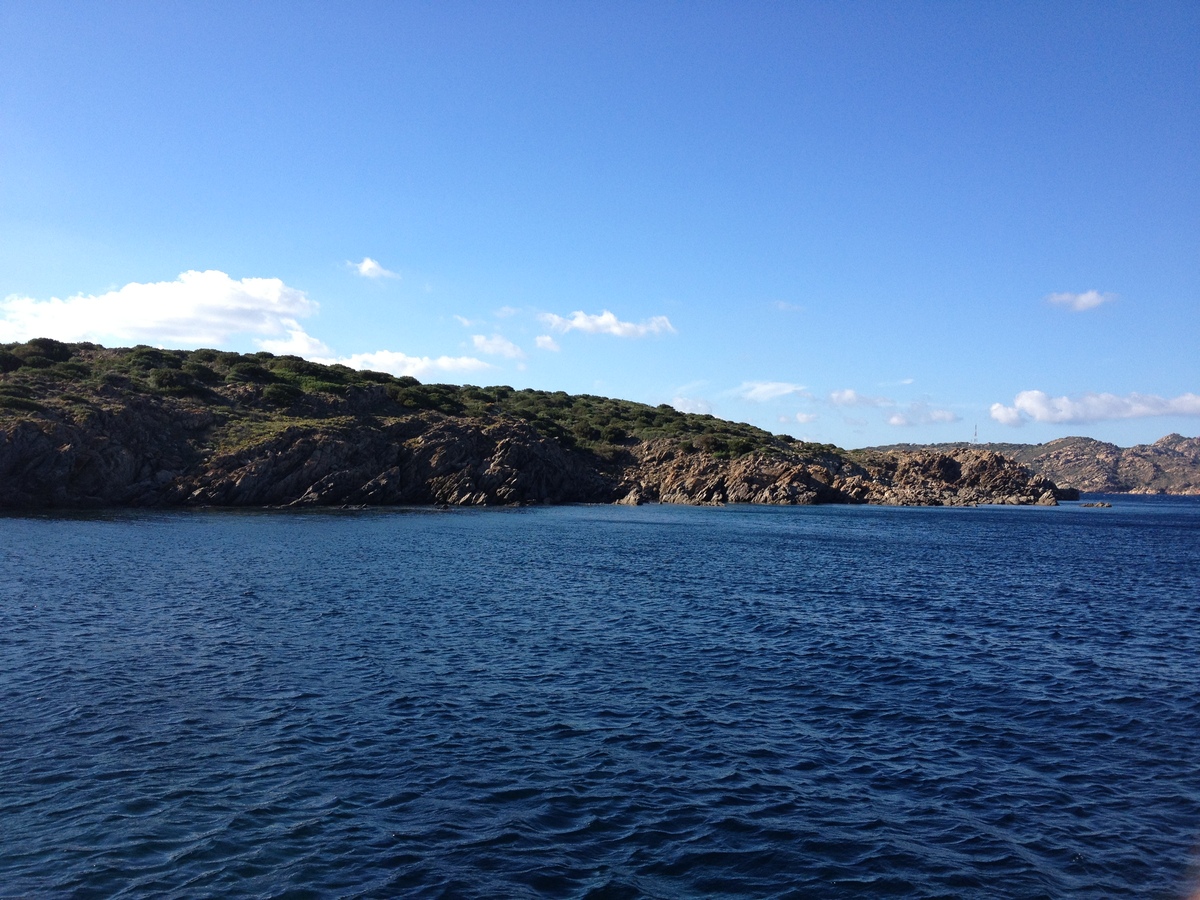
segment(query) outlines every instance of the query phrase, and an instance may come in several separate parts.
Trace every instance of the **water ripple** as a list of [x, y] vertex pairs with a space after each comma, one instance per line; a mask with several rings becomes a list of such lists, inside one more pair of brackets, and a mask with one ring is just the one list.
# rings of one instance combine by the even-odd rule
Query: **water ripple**
[[432, 514], [418, 512], [146, 514], [76, 518], [0, 518], [0, 810], [5, 826], [0, 896], [262, 896], [431, 897], [1180, 896], [1200, 831], [1200, 704], [1193, 636], [1200, 632], [1200, 505], [1189, 501], [1125, 500], [1099, 517], [1079, 508], [974, 510], [574, 508]]

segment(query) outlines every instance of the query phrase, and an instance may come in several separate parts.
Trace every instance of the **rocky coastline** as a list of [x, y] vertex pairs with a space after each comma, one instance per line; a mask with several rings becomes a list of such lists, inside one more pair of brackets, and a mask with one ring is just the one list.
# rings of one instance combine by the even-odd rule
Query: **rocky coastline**
[[206, 351], [110, 350], [42, 341], [0, 349], [7, 370], [0, 378], [0, 508], [21, 510], [126, 507], [286, 507], [406, 504], [460, 506], [575, 503], [796, 504], [822, 503], [953, 506], [995, 503], [1051, 505], [1076, 495], [996, 452], [971, 448], [910, 452], [856, 452], [795, 441], [734, 423], [601, 398], [436, 385], [260, 354], [250, 357]]

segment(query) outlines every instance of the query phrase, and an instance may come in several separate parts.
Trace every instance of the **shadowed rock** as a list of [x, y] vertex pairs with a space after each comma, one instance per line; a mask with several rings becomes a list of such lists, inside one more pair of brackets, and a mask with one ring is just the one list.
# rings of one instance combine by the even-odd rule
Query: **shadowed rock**
[[[971, 505], [981, 503], [1055, 503], [1056, 486], [999, 454], [978, 450], [849, 453], [824, 445], [806, 444], [736, 423], [603, 398], [429, 384], [268, 354], [168, 351], [145, 347], [111, 350], [91, 345], [28, 342], [1, 348], [13, 358], [0, 377], [0, 508], [207, 506], [346, 506], [412, 504], [459, 506], [585, 502], [720, 504], [875, 503], [897, 505]], [[600, 428], [585, 416], [604, 415]]]

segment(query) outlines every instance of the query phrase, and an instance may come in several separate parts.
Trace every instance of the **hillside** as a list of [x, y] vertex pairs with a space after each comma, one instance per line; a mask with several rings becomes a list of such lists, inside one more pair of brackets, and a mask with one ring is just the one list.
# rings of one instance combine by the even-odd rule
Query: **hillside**
[[998, 452], [1019, 462], [1063, 487], [1071, 487], [1084, 492], [1200, 495], [1200, 438], [1170, 434], [1153, 443], [1126, 448], [1085, 437], [1068, 437], [1041, 444], [977, 444], [892, 445], [872, 449], [876, 451], [914, 452], [921, 451], [946, 452], [954, 448], [969, 447]]
[[92, 344], [65, 344], [45, 338], [0, 346], [0, 508], [414, 504], [475, 505], [578, 502], [975, 504], [980, 503], [1055, 503], [1056, 485], [998, 454], [972, 448], [911, 453], [855, 452], [774, 435], [747, 425], [609, 398], [489, 386], [423, 384], [410, 377], [321, 365], [293, 356], [139, 347], [111, 349]]

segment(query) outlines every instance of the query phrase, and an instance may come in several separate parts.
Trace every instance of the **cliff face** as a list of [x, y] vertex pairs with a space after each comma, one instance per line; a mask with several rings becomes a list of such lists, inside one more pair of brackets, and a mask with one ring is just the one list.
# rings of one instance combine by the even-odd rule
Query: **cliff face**
[[424, 504], [481, 505], [532, 502], [608, 501], [616, 498], [614, 482], [600, 474], [584, 454], [569, 453], [522, 421], [489, 422], [451, 419], [432, 412], [380, 422], [376, 419], [338, 420], [314, 426], [293, 426], [229, 452], [206, 451], [206, 417], [186, 408], [128, 410], [79, 424], [29, 418], [0, 428], [0, 508], [197, 505], [265, 506], [353, 504]]
[[426, 504], [481, 505], [607, 501], [615, 498], [613, 483], [597, 472], [585, 455], [566, 451], [522, 421], [454, 420], [429, 414], [384, 423], [368, 420], [332, 428], [291, 428], [267, 441], [207, 460], [199, 469], [178, 479], [164, 499], [170, 504], [235, 505]]
[[227, 452], [208, 449], [213, 414], [171, 401], [138, 403], [76, 422], [31, 416], [0, 428], [0, 506], [11, 508], [138, 506], [266, 506], [423, 504], [478, 505], [579, 502], [756, 503], [778, 504], [871, 503], [894, 505], [972, 505], [980, 503], [1055, 503], [1056, 486], [997, 454], [975, 450], [867, 455], [857, 461], [832, 452], [811, 458], [754, 452], [730, 460], [664, 440], [634, 441], [608, 457], [564, 448], [521, 420], [456, 418], [432, 412], [392, 418], [340, 418], [313, 425], [293, 425]]
[[420, 504], [481, 505], [572, 502], [765, 503], [773, 504], [862, 503], [941, 505], [1055, 502], [1054, 485], [994, 453], [963, 449], [943, 453], [850, 453], [710, 417], [601, 397], [490, 387], [436, 385], [266, 353], [248, 356], [211, 350], [169, 351], [146, 347], [115, 349], [39, 339], [0, 347], [0, 508]]

